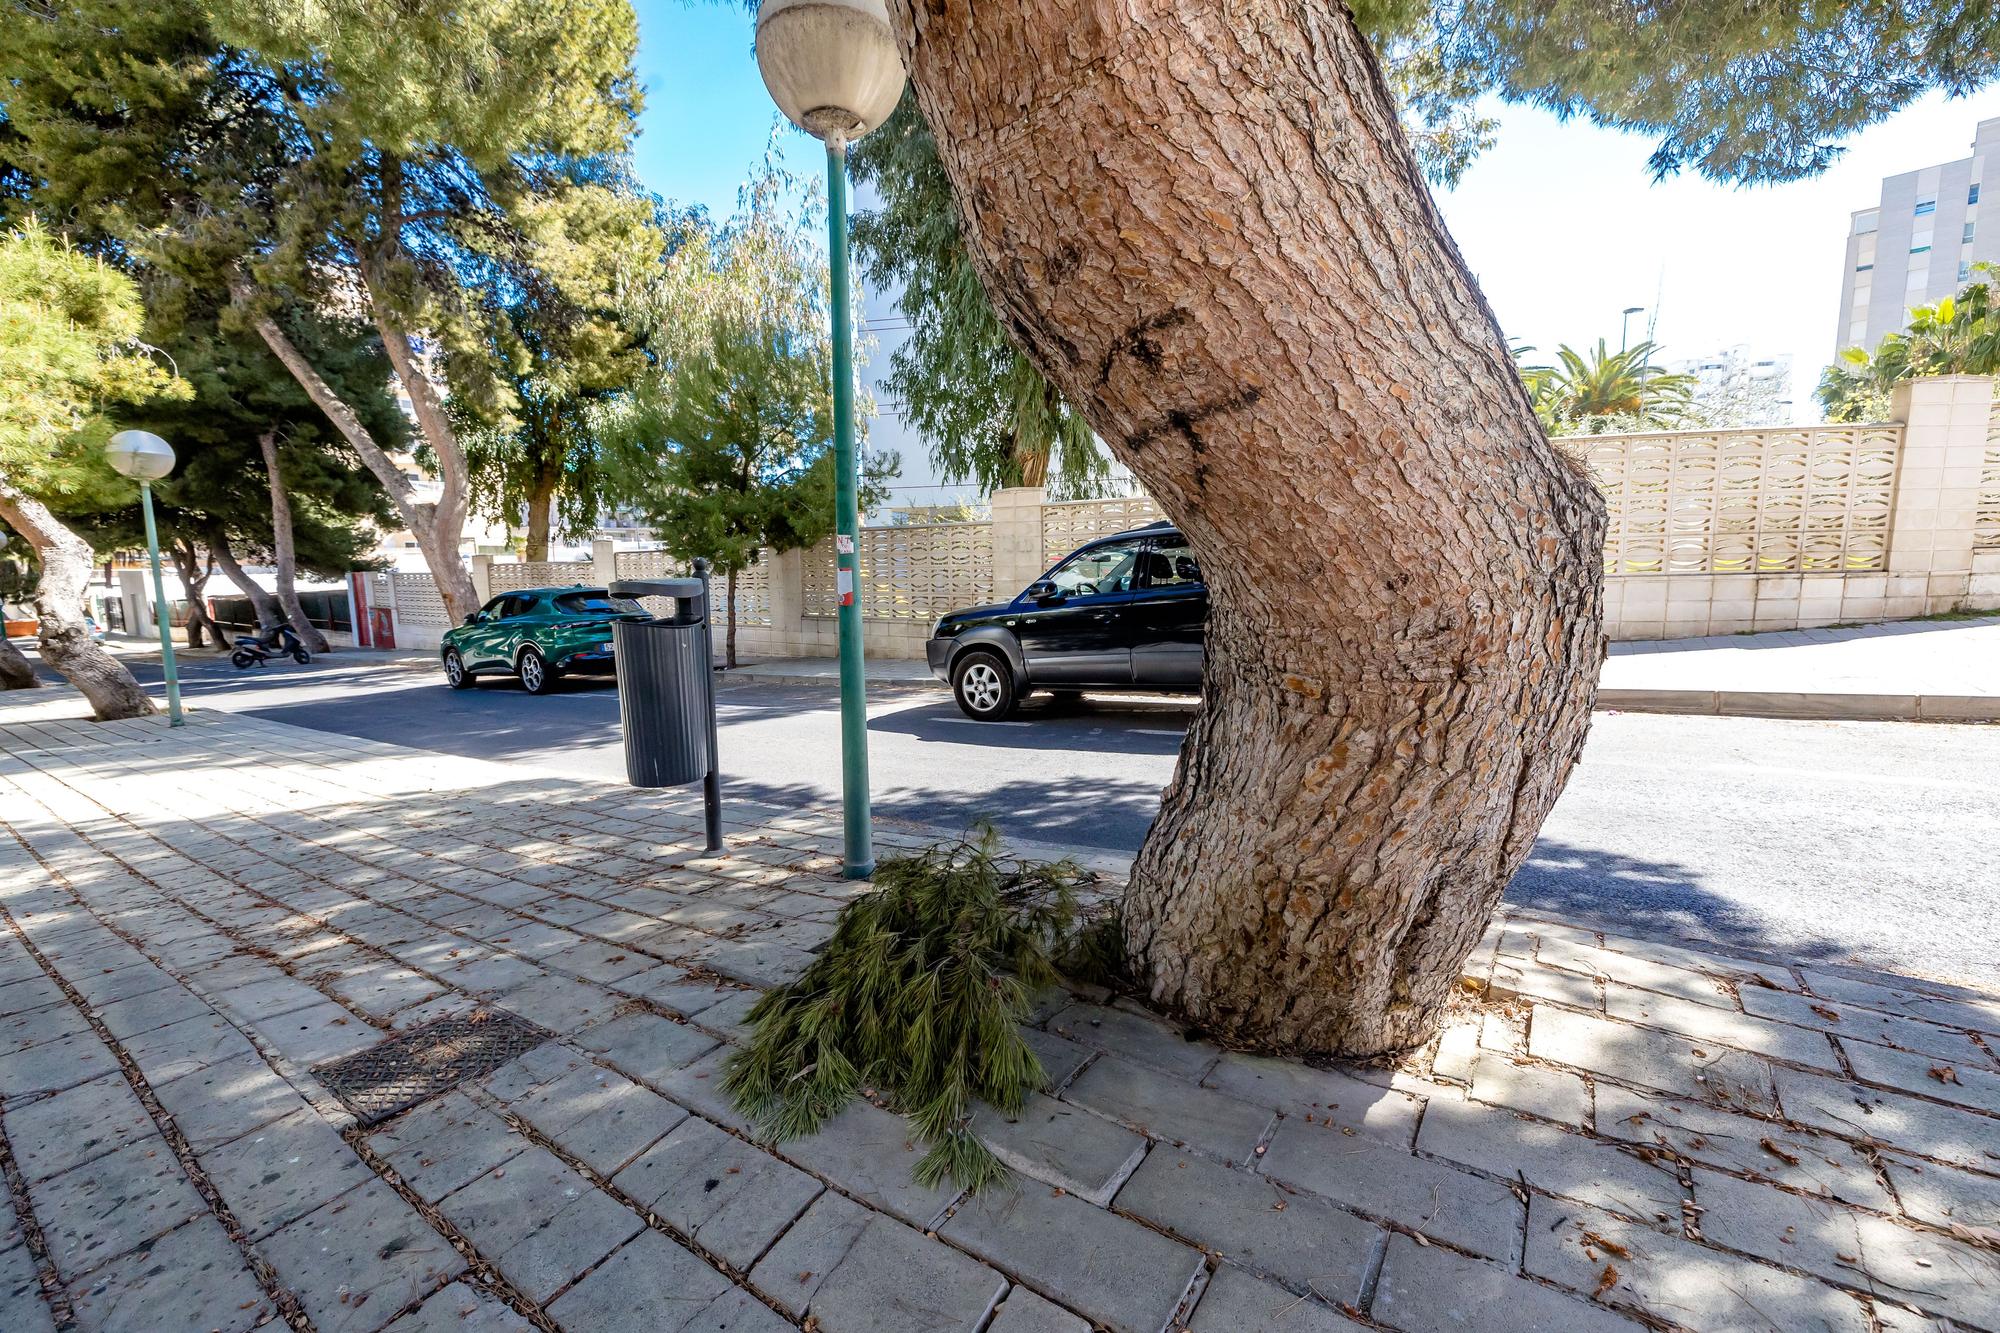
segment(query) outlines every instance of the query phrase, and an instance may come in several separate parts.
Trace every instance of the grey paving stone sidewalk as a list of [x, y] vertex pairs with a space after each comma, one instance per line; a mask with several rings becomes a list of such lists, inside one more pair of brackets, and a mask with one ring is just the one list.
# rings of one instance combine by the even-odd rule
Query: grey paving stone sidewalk
[[[1440, 1036], [1396, 1066], [1321, 1067], [1215, 1050], [1123, 998], [1087, 988], [1042, 997], [1031, 1036], [1051, 1081], [1020, 1117], [980, 1123], [1018, 1172], [1013, 1189], [974, 1199], [914, 1184], [915, 1149], [894, 1115], [860, 1103], [811, 1141], [760, 1144], [716, 1087], [754, 995], [802, 968], [856, 887], [837, 878], [838, 825], [822, 812], [740, 811], [726, 857], [700, 853], [697, 812], [679, 797], [582, 784], [239, 718], [100, 725], [0, 711], [0, 1329], [621, 1330], [762, 1333], [766, 1330], [1197, 1330], [2000, 1329], [2000, 997], [1878, 974], [1810, 969], [1512, 917], [1497, 923], [1467, 966], [1463, 1001]], [[444, 1018], [508, 1011], [539, 1027], [525, 1050], [383, 1119], [355, 1114], [315, 1071]]]

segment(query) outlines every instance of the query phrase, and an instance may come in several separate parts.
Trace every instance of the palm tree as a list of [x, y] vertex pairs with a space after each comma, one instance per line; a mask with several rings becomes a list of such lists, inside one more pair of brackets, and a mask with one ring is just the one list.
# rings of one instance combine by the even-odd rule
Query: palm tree
[[1667, 371], [1651, 361], [1658, 345], [1646, 340], [1613, 354], [1601, 338], [1593, 350], [1582, 354], [1567, 344], [1560, 345], [1554, 366], [1521, 366], [1520, 370], [1538, 414], [1551, 434], [1604, 433], [1612, 431], [1670, 429], [1684, 422], [1696, 383], [1693, 376]]

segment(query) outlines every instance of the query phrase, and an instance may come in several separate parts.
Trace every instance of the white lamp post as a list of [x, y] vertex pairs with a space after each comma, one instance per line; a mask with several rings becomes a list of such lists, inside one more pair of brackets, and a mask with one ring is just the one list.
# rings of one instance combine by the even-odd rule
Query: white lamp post
[[763, 0], [757, 16], [756, 49], [760, 72], [775, 102], [791, 122], [825, 143], [827, 152], [836, 470], [837, 578], [842, 718], [844, 845], [845, 875], [865, 879], [874, 869], [866, 744], [866, 706], [861, 616], [856, 591], [859, 524], [855, 445], [845, 151], [847, 144], [876, 128], [894, 112], [906, 79], [884, 0]]
[[170, 727], [184, 726], [176, 663], [171, 636], [170, 608], [165, 598], [150, 486], [151, 482], [169, 475], [175, 464], [175, 454], [165, 439], [146, 431], [128, 430], [112, 435], [106, 446], [106, 456], [114, 471], [139, 482], [152, 577], [156, 620], [163, 652], [163, 671], [168, 699]]

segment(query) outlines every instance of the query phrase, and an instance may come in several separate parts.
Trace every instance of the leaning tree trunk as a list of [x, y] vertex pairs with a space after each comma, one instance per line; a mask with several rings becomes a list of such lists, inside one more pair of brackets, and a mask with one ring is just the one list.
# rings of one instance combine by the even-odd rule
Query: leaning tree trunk
[[1135, 865], [1124, 914], [1129, 957], [1156, 1001], [1235, 1043], [1355, 1055], [1421, 1042], [1571, 769], [1586, 732], [1601, 657], [1602, 502], [1585, 475], [1551, 448], [1515, 375], [1504, 340], [1422, 184], [1372, 53], [1343, 7], [1251, 0], [1215, 7], [1146, 0], [1019, 0], [1011, 4], [893, 1], [916, 91], [954, 186], [977, 268], [1017, 340], [1183, 528], [1206, 570], [1212, 600], [1203, 700], [1160, 814]]
[[253, 580], [238, 561], [226, 533], [218, 523], [210, 527], [206, 535], [208, 548], [223, 571], [251, 602], [260, 631], [269, 630], [285, 619], [285, 614], [277, 599]]
[[362, 274], [389, 359], [411, 401], [417, 421], [439, 462], [440, 498], [436, 503], [419, 502], [409, 482], [348, 403], [337, 394], [273, 318], [258, 310], [254, 286], [246, 273], [234, 273], [229, 281], [233, 302], [245, 314], [263, 342], [375, 475], [421, 550], [453, 624], [460, 623], [481, 604], [459, 549], [468, 503], [468, 480], [464, 454], [437, 392], [424, 373], [408, 334], [388, 311], [380, 279], [371, 265], [363, 265]]
[[39, 687], [42, 682], [33, 669], [32, 665], [10, 641], [0, 635], [0, 690], [9, 690]]
[[281, 470], [275, 430], [267, 429], [259, 434], [260, 449], [266, 467], [272, 512], [276, 595], [296, 633], [309, 651], [318, 655], [330, 652], [330, 645], [323, 633], [310, 622], [299, 600], [295, 584], [296, 560], [291, 509]]
[[0, 516], [35, 548], [42, 569], [33, 601], [40, 621], [39, 648], [43, 660], [86, 697], [98, 721], [149, 716], [155, 708], [131, 672], [94, 641], [81, 608], [92, 568], [92, 550], [87, 543], [64, 526], [41, 502], [0, 481]]

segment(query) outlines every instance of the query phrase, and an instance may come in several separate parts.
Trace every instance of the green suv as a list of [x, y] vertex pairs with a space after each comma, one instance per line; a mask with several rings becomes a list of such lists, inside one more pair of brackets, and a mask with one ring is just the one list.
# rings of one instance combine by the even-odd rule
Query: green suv
[[615, 670], [611, 625], [617, 619], [644, 617], [648, 612], [635, 600], [610, 596], [606, 589], [580, 586], [521, 589], [493, 597], [485, 606], [443, 636], [440, 655], [448, 683], [454, 689], [472, 688], [481, 674], [515, 674], [529, 694], [550, 693], [561, 674], [612, 674]]

